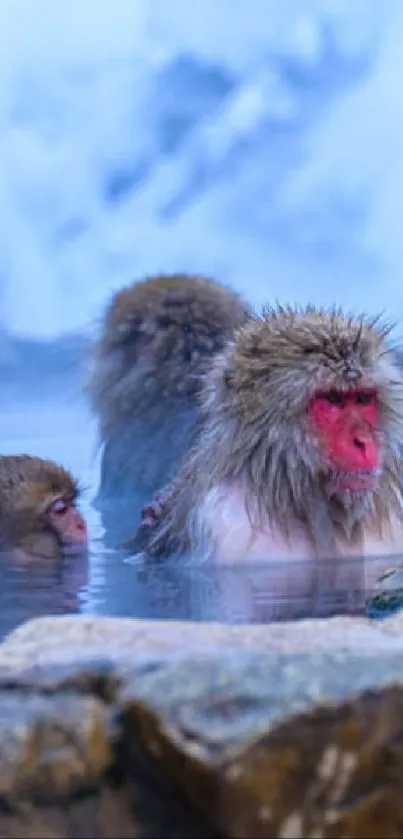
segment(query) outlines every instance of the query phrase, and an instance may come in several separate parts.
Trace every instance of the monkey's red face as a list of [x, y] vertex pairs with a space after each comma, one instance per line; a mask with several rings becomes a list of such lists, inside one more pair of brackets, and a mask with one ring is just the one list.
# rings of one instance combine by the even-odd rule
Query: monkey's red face
[[351, 389], [347, 391], [333, 389], [316, 393], [310, 404], [309, 413], [314, 424], [324, 460], [331, 468], [335, 477], [336, 487], [339, 491], [369, 492], [375, 490], [381, 467], [381, 449], [376, 430], [378, 425], [379, 409], [376, 389]]
[[46, 516], [52, 528], [57, 534], [65, 554], [79, 554], [85, 552], [88, 546], [88, 539], [86, 522], [83, 517], [77, 509], [75, 505], [74, 499], [61, 497], [54, 500], [47, 509]]

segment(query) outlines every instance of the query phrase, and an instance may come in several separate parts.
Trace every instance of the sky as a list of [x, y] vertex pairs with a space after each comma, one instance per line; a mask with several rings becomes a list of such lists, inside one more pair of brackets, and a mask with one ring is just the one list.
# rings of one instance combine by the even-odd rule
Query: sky
[[208, 273], [242, 291], [256, 307], [271, 301], [337, 303], [354, 310], [384, 311], [398, 319], [403, 313], [403, 247], [401, 198], [403, 178], [403, 99], [400, 88], [403, 71], [403, 6], [396, 0], [310, 0], [199, 0], [191, 6], [183, 0], [72, 0], [66, 5], [49, 0], [1, 0], [0, 21], [0, 321], [14, 334], [48, 339], [70, 332], [91, 332], [112, 290], [152, 272], [184, 270]]

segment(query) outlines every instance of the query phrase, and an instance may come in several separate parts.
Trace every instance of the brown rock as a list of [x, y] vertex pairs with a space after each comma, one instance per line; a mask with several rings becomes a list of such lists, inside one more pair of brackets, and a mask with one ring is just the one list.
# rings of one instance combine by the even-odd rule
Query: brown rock
[[[225, 837], [363, 837], [403, 837], [403, 666], [400, 659], [355, 659], [318, 655], [310, 657], [260, 656], [255, 658], [177, 663], [133, 683], [121, 697], [128, 767], [137, 760], [139, 738], [164, 775], [170, 778], [212, 827]], [[378, 690], [368, 690], [371, 684], [380, 686]], [[394, 681], [402, 683], [400, 687], [391, 687]]]
[[[124, 837], [174, 839], [229, 839], [233, 837], [278, 837], [283, 839], [317, 837], [403, 837], [403, 668], [401, 631], [394, 618], [393, 635], [378, 629], [381, 645], [354, 655], [340, 644], [337, 650], [308, 649], [306, 634], [303, 652], [276, 652], [275, 644], [262, 652], [264, 632], [255, 648], [237, 650], [223, 632], [224, 642], [191, 647], [188, 654], [181, 652], [184, 637], [176, 627], [165, 652], [151, 642], [149, 653], [143, 639], [163, 636], [139, 628], [139, 622], [125, 623], [126, 638], [119, 651], [119, 621], [113, 621], [113, 646], [105, 644], [105, 621], [100, 632], [85, 619], [92, 654], [85, 662], [83, 642], [80, 657], [61, 663], [50, 645], [46, 656], [33, 655], [33, 665], [25, 670], [10, 667], [13, 647], [18, 650], [18, 632], [7, 642], [9, 653], [0, 671], [0, 836], [63, 839]], [[54, 625], [60, 649], [63, 621], [47, 621], [47, 634]], [[194, 640], [207, 631], [193, 627]]]
[[164, 839], [214, 839], [214, 834], [172, 787], [168, 789], [146, 756], [139, 759], [130, 776], [124, 772], [121, 757], [123, 741], [116, 723], [118, 716], [116, 706], [112, 717], [113, 703], [124, 688], [127, 678], [140, 678], [155, 669], [157, 663], [151, 661], [136, 665], [131, 661], [114, 662], [102, 659], [97, 662], [90, 659], [85, 666], [74, 662], [63, 665], [35, 666], [26, 671], [3, 670], [0, 681], [0, 836], [54, 839], [113, 838], [117, 837], [143, 839], [160, 836]]
[[68, 799], [74, 794], [96, 788], [100, 778], [111, 762], [111, 751], [109, 725], [107, 709], [96, 698], [74, 696], [64, 692], [54, 698], [34, 694], [2, 693], [0, 695], [0, 799], [12, 807], [14, 800], [25, 801], [55, 802]]
[[0, 667], [0, 691], [37, 692], [52, 694], [67, 690], [86, 695], [93, 695], [107, 702], [113, 701], [121, 682], [113, 660], [100, 657], [92, 661], [90, 657], [85, 656], [85, 666], [81, 666], [77, 660], [57, 661], [50, 666], [42, 663], [35, 664], [27, 669], [13, 669], [10, 665]]

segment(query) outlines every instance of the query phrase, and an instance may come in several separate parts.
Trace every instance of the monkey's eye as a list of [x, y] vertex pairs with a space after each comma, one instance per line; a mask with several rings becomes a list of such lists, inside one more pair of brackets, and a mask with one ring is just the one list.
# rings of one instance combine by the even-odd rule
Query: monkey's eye
[[71, 505], [63, 499], [57, 499], [52, 503], [48, 509], [48, 512], [58, 516], [64, 515], [68, 510]]
[[376, 400], [376, 395], [374, 391], [359, 391], [355, 396], [355, 403], [363, 405], [368, 405], [373, 404]]
[[342, 406], [345, 401], [345, 395], [341, 391], [335, 390], [330, 390], [322, 394], [322, 398], [326, 399], [329, 404], [336, 406]]

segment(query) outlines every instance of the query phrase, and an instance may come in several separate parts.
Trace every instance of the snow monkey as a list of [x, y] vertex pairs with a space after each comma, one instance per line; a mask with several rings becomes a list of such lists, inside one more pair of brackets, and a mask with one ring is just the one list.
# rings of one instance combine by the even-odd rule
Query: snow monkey
[[85, 555], [87, 551], [87, 528], [84, 519], [76, 507], [79, 492], [77, 484], [69, 472], [62, 467], [49, 460], [24, 454], [20, 455], [0, 456], [0, 548], [4, 552], [25, 560], [37, 559], [58, 560], [66, 556]]
[[[266, 309], [261, 317], [251, 317], [215, 358], [204, 385], [201, 402], [203, 430], [172, 483], [145, 508], [142, 522], [128, 546], [154, 557], [191, 554], [225, 564], [252, 562], [276, 563], [276, 586], [288, 592], [295, 587], [309, 594], [319, 585], [330, 590], [342, 587], [367, 590], [390, 562], [390, 554], [403, 553], [403, 509], [400, 483], [398, 444], [403, 436], [403, 373], [387, 343], [390, 328], [377, 318], [346, 316], [343, 311], [280, 306]], [[355, 556], [356, 562], [343, 561]]]
[[245, 322], [251, 313], [246, 303], [233, 291], [211, 279], [184, 274], [174, 274], [149, 277], [117, 292], [113, 297], [104, 315], [99, 339], [93, 349], [92, 371], [87, 388], [94, 412], [99, 422], [100, 441], [103, 445], [100, 487], [97, 502], [103, 513], [103, 521], [107, 528], [116, 529], [118, 519], [124, 531], [123, 517], [116, 514], [115, 503], [128, 504], [129, 520], [124, 536], [129, 534], [136, 508], [139, 515], [144, 502], [171, 478], [194, 437], [199, 413], [198, 400], [202, 376], [212, 356], [221, 350], [236, 328]]

